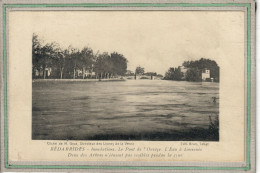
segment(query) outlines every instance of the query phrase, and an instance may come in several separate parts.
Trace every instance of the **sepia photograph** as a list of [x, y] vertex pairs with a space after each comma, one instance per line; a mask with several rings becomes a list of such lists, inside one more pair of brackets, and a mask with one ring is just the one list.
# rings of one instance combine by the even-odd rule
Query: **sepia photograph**
[[[220, 68], [217, 61], [219, 55], [214, 53], [218, 41], [215, 35], [207, 34], [209, 30], [214, 29], [211, 24], [215, 21], [211, 14], [205, 16], [200, 12], [173, 12], [174, 18], [166, 18], [164, 12], [143, 11], [141, 17], [137, 18], [134, 12], [100, 12], [82, 12], [80, 19], [72, 15], [61, 16], [57, 13], [56, 17], [64, 19], [57, 22], [54, 30], [49, 30], [47, 26], [32, 33], [32, 140], [134, 140], [157, 141], [219, 141], [219, 96]], [[191, 20], [197, 17], [204, 17], [203, 26]], [[48, 23], [48, 15], [39, 19], [39, 23]], [[76, 26], [68, 24], [73, 20], [83, 21]], [[198, 33], [204, 33], [204, 39], [200, 38]], [[175, 19], [183, 16], [185, 20]]]

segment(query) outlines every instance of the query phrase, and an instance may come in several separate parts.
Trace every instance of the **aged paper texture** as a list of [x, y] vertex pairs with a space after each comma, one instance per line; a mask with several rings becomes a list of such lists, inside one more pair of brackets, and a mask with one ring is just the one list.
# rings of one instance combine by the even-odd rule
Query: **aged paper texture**
[[[9, 160], [13, 162], [26, 161], [162, 161], [205, 161], [228, 162], [245, 162], [245, 76], [246, 64], [245, 54], [246, 50], [245, 43], [245, 11], [239, 11], [10, 11], [8, 20], [9, 28], [9, 60], [8, 99]], [[62, 116], [78, 116], [70, 112], [73, 107], [73, 100], [68, 100], [71, 104], [67, 112], [51, 113], [52, 109], [46, 106], [55, 104], [48, 99], [43, 102], [37, 102], [38, 97], [32, 95], [36, 83], [32, 75], [32, 39], [34, 33], [47, 43], [56, 42], [62, 47], [72, 46], [81, 49], [85, 46], [91, 47], [95, 51], [112, 53], [114, 51], [121, 53], [128, 59], [128, 69], [134, 71], [138, 65], [143, 66], [147, 71], [156, 71], [164, 76], [169, 68], [181, 66], [184, 61], [195, 61], [201, 58], [208, 58], [216, 62], [219, 67], [219, 86], [217, 102], [219, 106], [219, 138], [214, 140], [194, 138], [176, 140], [159, 136], [159, 141], [155, 138], [130, 140], [124, 138], [117, 140], [113, 137], [102, 140], [101, 134], [108, 133], [108, 129], [127, 134], [129, 129], [135, 129], [134, 134], [152, 129], [156, 130], [181, 123], [180, 127], [184, 128], [186, 123], [191, 123], [185, 117], [198, 115], [192, 113], [192, 107], [189, 111], [182, 108], [175, 115], [165, 114], [164, 121], [172, 123], [161, 127], [157, 119], [150, 120], [146, 117], [136, 122], [129, 118], [122, 121], [118, 119], [112, 123], [108, 117], [99, 118], [91, 127], [86, 125], [94, 119], [79, 119], [81, 126], [76, 122], [77, 129], [62, 120]], [[128, 100], [142, 104], [140, 98], [127, 96]], [[89, 135], [96, 134], [96, 139], [84, 138], [81, 134]], [[174, 118], [180, 114], [181, 110], [186, 111], [183, 119]], [[209, 122], [210, 111], [202, 121]], [[105, 115], [111, 116], [115, 114], [107, 109]], [[110, 105], [114, 112], [119, 103], [115, 102], [115, 105]], [[156, 99], [165, 99], [166, 95], [158, 95]], [[47, 117], [59, 116], [60, 121]], [[207, 111], [204, 106], [199, 114]], [[58, 98], [58, 92], [50, 94]], [[209, 97], [210, 104], [216, 103]], [[93, 97], [97, 96], [100, 91], [96, 91]], [[109, 88], [107, 92], [112, 92], [114, 88]], [[195, 118], [193, 122], [198, 122], [200, 118]], [[192, 97], [186, 104], [189, 105], [192, 101]], [[102, 99], [95, 102], [90, 104], [98, 104]], [[120, 105], [122, 110], [126, 109], [124, 105]], [[52, 121], [62, 122], [55, 125]], [[104, 82], [107, 87], [114, 87]], [[44, 125], [39, 125], [41, 118]], [[82, 91], [75, 86], [75, 90]], [[130, 105], [127, 110], [132, 111]], [[67, 138], [63, 136], [66, 131]], [[45, 88], [41, 84], [40, 89]], [[103, 104], [104, 110], [107, 104]], [[45, 95], [49, 94], [47, 89]], [[101, 80], [105, 77], [101, 75]], [[33, 104], [36, 108], [32, 108]]]

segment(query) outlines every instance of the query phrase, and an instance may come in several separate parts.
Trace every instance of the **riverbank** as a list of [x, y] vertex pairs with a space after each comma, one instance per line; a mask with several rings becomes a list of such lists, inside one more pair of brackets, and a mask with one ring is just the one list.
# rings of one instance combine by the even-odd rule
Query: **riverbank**
[[125, 79], [115, 78], [112, 78], [108, 79], [33, 79], [32, 82], [99, 82], [114, 81], [125, 81]]

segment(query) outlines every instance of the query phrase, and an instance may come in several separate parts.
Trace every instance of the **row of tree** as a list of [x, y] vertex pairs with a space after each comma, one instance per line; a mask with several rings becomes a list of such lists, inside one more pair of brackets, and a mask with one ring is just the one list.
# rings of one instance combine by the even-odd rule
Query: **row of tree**
[[[73, 79], [81, 77], [82, 78], [108, 78], [120, 75], [125, 75], [127, 68], [127, 59], [121, 54], [114, 52], [110, 54], [106, 52], [100, 54], [99, 52], [95, 53], [90, 47], [85, 47], [82, 49], [77, 49], [70, 46], [65, 50], [60, 48], [59, 44], [55, 43], [56, 42], [44, 44], [42, 40], [35, 34], [33, 34], [32, 43], [32, 72], [33, 78], [61, 78], [59, 79], [68, 78], [73, 78]], [[87, 77], [85, 74], [86, 70], [89, 72]]]
[[181, 71], [180, 68], [178, 68], [170, 67], [169, 69], [165, 74], [165, 75], [164, 79], [167, 80], [174, 80], [178, 81], [183, 80], [184, 75]]
[[175, 68], [171, 67], [165, 74], [164, 80], [174, 80], [181, 81], [179, 80], [193, 81], [197, 82], [202, 80], [202, 72], [206, 69], [210, 70], [210, 78], [213, 78], [215, 82], [219, 82], [219, 67], [215, 61], [213, 60], [202, 58], [200, 60], [192, 61], [184, 61], [182, 65], [182, 67]]

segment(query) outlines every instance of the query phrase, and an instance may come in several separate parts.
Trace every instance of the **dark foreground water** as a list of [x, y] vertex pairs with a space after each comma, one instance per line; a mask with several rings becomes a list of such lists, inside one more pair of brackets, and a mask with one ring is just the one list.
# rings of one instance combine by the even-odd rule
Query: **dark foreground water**
[[212, 97], [219, 97], [219, 83], [195, 82], [155, 80], [130, 80], [128, 81], [106, 82], [65, 82], [59, 81], [37, 82], [33, 82], [32, 115], [32, 139], [61, 140], [161, 140], [188, 140], [219, 141], [218, 129], [219, 99], [214, 103]]

